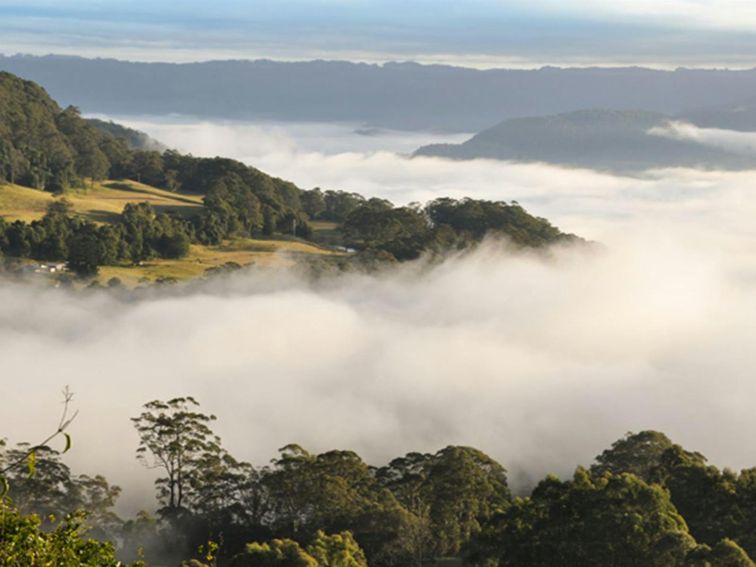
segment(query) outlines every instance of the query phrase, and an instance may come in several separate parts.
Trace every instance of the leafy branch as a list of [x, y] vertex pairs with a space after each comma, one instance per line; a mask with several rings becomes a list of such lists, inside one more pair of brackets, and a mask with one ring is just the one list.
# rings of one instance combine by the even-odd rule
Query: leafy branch
[[25, 463], [30, 477], [34, 476], [36, 468], [36, 452], [47, 445], [59, 436], [63, 436], [65, 440], [65, 445], [62, 453], [66, 453], [71, 447], [72, 440], [70, 434], [66, 431], [77, 416], [79, 412], [77, 410], [70, 414], [71, 404], [73, 397], [73, 393], [67, 385], [62, 392], [63, 398], [63, 410], [57, 428], [44, 440], [28, 448], [21, 456], [10, 463], [0, 470], [0, 497], [5, 496], [9, 488], [6, 476], [9, 472]]

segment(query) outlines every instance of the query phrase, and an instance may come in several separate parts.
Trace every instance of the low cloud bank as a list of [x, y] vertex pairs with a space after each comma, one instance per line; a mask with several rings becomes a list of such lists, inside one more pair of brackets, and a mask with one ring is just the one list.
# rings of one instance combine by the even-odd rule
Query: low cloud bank
[[702, 128], [686, 122], [678, 121], [672, 121], [665, 127], [658, 127], [651, 129], [649, 133], [659, 136], [688, 141], [710, 146], [745, 155], [756, 155], [756, 132], [746, 132], [715, 128]]
[[74, 389], [81, 414], [73, 428], [75, 446], [68, 461], [79, 470], [100, 471], [127, 488], [123, 504], [129, 508], [150, 505], [149, 474], [133, 459], [137, 440], [128, 419], [149, 399], [192, 394], [219, 417], [218, 429], [232, 453], [259, 465], [267, 462], [281, 445], [295, 441], [313, 450], [353, 448], [374, 464], [411, 450], [433, 451], [449, 443], [479, 446], [507, 465], [520, 488], [549, 471], [565, 474], [630, 429], [657, 428], [722, 464], [738, 467], [756, 465], [751, 430], [756, 424], [750, 401], [756, 393], [753, 380], [756, 292], [753, 268], [720, 256], [718, 246], [691, 246], [651, 229], [626, 245], [605, 250], [563, 249], [544, 255], [515, 253], [500, 243], [489, 243], [476, 252], [432, 267], [416, 263], [381, 275], [351, 275], [312, 284], [293, 272], [250, 272], [190, 293], [123, 303], [104, 295], [78, 295], [7, 285], [0, 287], [0, 355], [7, 381], [0, 427], [13, 440], [38, 438], [54, 424], [58, 390], [66, 383]]
[[502, 243], [488, 242], [477, 251], [433, 265], [417, 262], [375, 275], [346, 275], [313, 282], [295, 271], [248, 271], [188, 292], [124, 303], [105, 294], [79, 294], [0, 284], [0, 347], [5, 389], [0, 431], [14, 441], [39, 439], [54, 425], [59, 407], [57, 393], [67, 383], [76, 393], [80, 415], [73, 427], [74, 445], [67, 462], [82, 472], [101, 472], [126, 488], [122, 505], [126, 512], [152, 504], [151, 473], [134, 460], [137, 439], [129, 420], [146, 400], [191, 394], [218, 417], [217, 428], [233, 455], [262, 466], [287, 442], [298, 442], [311, 450], [353, 448], [375, 465], [410, 450], [433, 451], [448, 444], [475, 445], [504, 463], [520, 489], [549, 472], [568, 474], [627, 431], [654, 427], [710, 457], [714, 463], [738, 468], [756, 464], [754, 397], [756, 284], [755, 203], [751, 196], [756, 174], [672, 170], [652, 172], [644, 179], [627, 179], [578, 170], [484, 162], [456, 163], [435, 159], [405, 160], [387, 152], [330, 154], [294, 150], [288, 169], [267, 168], [282, 177], [319, 176], [316, 184], [394, 197], [397, 202], [450, 193], [520, 200], [532, 212], [554, 220], [562, 229], [601, 241], [601, 249], [558, 248], [547, 254], [515, 252]]

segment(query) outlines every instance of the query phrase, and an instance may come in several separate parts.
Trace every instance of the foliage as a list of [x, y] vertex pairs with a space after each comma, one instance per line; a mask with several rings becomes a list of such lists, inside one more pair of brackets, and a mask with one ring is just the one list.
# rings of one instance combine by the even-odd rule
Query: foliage
[[128, 148], [132, 150], [154, 150], [161, 151], [165, 149], [161, 144], [144, 133], [113, 122], [92, 118], [87, 118], [86, 122], [91, 126], [98, 130], [111, 134], [114, 138], [122, 140], [126, 142]]
[[[593, 479], [584, 469], [578, 469], [572, 481], [563, 483], [552, 477], [541, 482], [529, 498], [517, 500], [512, 507], [494, 521], [483, 539], [489, 546], [487, 551], [473, 556], [478, 563], [486, 556], [499, 565], [538, 566], [562, 565], [587, 567], [592, 566], [645, 567], [682, 565], [693, 558], [709, 552], [700, 548], [688, 533], [686, 524], [670, 500], [669, 495], [661, 486], [648, 484], [630, 474], [610, 474]], [[711, 565], [726, 565], [716, 562]]]
[[[60, 523], [56, 523], [53, 529], [42, 529], [39, 517], [35, 515], [23, 515], [5, 501], [0, 500], [0, 564], [9, 567], [47, 567], [53, 565], [57, 567], [118, 567], [122, 565], [116, 558], [113, 544], [86, 538], [83, 534], [84, 529], [83, 516], [79, 514], [69, 516]], [[141, 565], [135, 562], [134, 567]]]
[[487, 236], [504, 237], [517, 246], [537, 247], [562, 242], [577, 241], [576, 237], [562, 233], [547, 221], [528, 214], [519, 204], [468, 199], [457, 200], [442, 198], [429, 202], [424, 208], [417, 204], [404, 207], [393, 207], [390, 203], [377, 199], [371, 199], [350, 212], [343, 223], [342, 231], [348, 245], [360, 249], [376, 249], [388, 252], [400, 260], [413, 259], [424, 253], [435, 253], [464, 248], [479, 243]]
[[232, 567], [319, 567], [318, 562], [295, 541], [288, 539], [275, 539], [270, 542], [261, 544], [257, 543], [249, 543], [245, 552], [234, 557], [230, 565]]
[[438, 556], [457, 555], [463, 546], [480, 532], [482, 523], [508, 506], [511, 500], [505, 469], [498, 463], [480, 451], [472, 448], [449, 446], [433, 455], [412, 453], [392, 461], [389, 465], [378, 470], [377, 477], [388, 488], [406, 508], [424, 520], [426, 533], [422, 536], [426, 544], [425, 554]]
[[[551, 475], [537, 485], [529, 497], [511, 499], [505, 468], [479, 450], [451, 445], [433, 454], [412, 452], [379, 468], [370, 467], [353, 451], [335, 450], [314, 454], [295, 444], [285, 446], [270, 466], [257, 468], [231, 457], [210, 427], [215, 418], [202, 412], [195, 398], [182, 397], [147, 403], [133, 422], [140, 436], [139, 460], [161, 471], [156, 483], [161, 509], [157, 518], [143, 512], [125, 523], [111, 511], [120, 492], [101, 476], [72, 475], [58, 452], [45, 445], [7, 447], [0, 443], [9, 490], [0, 510], [0, 558], [29, 557], [30, 566], [52, 561], [65, 566], [76, 556], [83, 564], [117, 565], [112, 544], [83, 539], [82, 530], [87, 525], [98, 539], [119, 543], [122, 559], [139, 560], [144, 556], [161, 564], [177, 564], [200, 549], [200, 556], [183, 565], [239, 566], [372, 567], [426, 566], [442, 558], [463, 558], [468, 565], [497, 566], [732, 567], [754, 567], [749, 555], [754, 543], [756, 468], [737, 474], [710, 466], [702, 455], [684, 450], [659, 432], [647, 431], [625, 436], [599, 455], [591, 470], [579, 468], [571, 481], [563, 482]], [[69, 420], [66, 409], [54, 437], [62, 434]]]
[[0, 181], [7, 181], [55, 192], [62, 192], [72, 186], [82, 186], [85, 179], [103, 179], [113, 172], [123, 169], [129, 151], [125, 142], [109, 134], [97, 130], [80, 117], [78, 109], [70, 107], [63, 110], [36, 84], [3, 72], [0, 76]]
[[295, 541], [288, 539], [275, 539], [269, 542], [248, 544], [244, 552], [234, 557], [231, 562], [231, 567], [367, 567], [367, 562], [364, 554], [350, 532], [327, 535], [322, 531], [318, 531], [311, 545], [304, 549]]
[[164, 402], [156, 400], [144, 405], [144, 411], [132, 420], [141, 439], [137, 452], [139, 460], [148, 467], [162, 469], [164, 475], [156, 480], [159, 501], [163, 504], [165, 513], [171, 514], [184, 508], [194, 498], [199, 476], [204, 474], [203, 465], [206, 460], [221, 453], [220, 440], [212, 431], [208, 424], [215, 420], [214, 416], [204, 414], [194, 410], [199, 404], [191, 397], [179, 397]]
[[747, 469], [738, 474], [728, 470], [721, 471], [707, 463], [705, 457], [699, 453], [687, 451], [659, 432], [644, 431], [636, 434], [630, 434], [615, 443], [597, 458], [597, 464], [592, 470], [596, 473], [606, 470], [617, 472], [634, 472], [648, 481], [658, 483], [669, 491], [672, 502], [685, 519], [692, 535], [700, 542], [716, 547], [722, 539], [731, 538], [751, 554], [756, 554], [756, 538], [753, 534], [756, 526], [756, 469]]
[[70, 207], [58, 200], [49, 205], [47, 214], [41, 219], [28, 224], [21, 221], [10, 223], [0, 223], [0, 251], [9, 256], [26, 257], [47, 261], [65, 261], [72, 272], [84, 277], [96, 274], [99, 266], [121, 262], [138, 262], [152, 257], [177, 258], [185, 256], [189, 250], [191, 225], [183, 219], [156, 212], [148, 203], [127, 204], [123, 212], [114, 224], [100, 226], [70, 214]]
[[315, 538], [311, 545], [307, 548], [308, 553], [312, 556], [320, 567], [367, 567], [367, 561], [363, 552], [351, 533], [347, 531], [338, 534], [328, 535], [319, 530], [316, 534]]

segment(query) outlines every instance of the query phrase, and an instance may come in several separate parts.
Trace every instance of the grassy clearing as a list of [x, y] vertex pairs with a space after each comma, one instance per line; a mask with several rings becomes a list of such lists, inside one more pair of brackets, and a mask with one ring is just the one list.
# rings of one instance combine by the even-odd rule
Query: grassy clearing
[[[297, 258], [306, 255], [330, 256], [343, 254], [311, 243], [295, 240], [273, 239], [246, 239], [230, 240], [219, 246], [192, 245], [187, 257], [177, 260], [156, 259], [145, 262], [140, 266], [101, 266], [98, 280], [103, 283], [114, 277], [118, 278], [126, 285], [134, 287], [141, 282], [152, 282], [160, 278], [190, 279], [202, 276], [209, 269], [233, 262], [243, 266], [253, 263], [260, 266], [283, 266], [293, 264]], [[73, 212], [98, 223], [112, 222], [128, 203], [149, 202], [157, 211], [172, 212], [188, 217], [198, 213], [202, 206], [202, 196], [177, 194], [132, 181], [105, 181], [84, 189], [71, 190], [64, 195], [72, 204]], [[49, 204], [56, 199], [51, 193], [15, 185], [0, 185], [0, 216], [9, 221], [22, 220], [29, 222], [43, 216]], [[315, 237], [322, 236], [322, 244], [330, 244], [329, 239], [336, 239], [337, 227], [336, 223], [314, 222]]]
[[156, 259], [144, 262], [142, 266], [104, 266], [100, 268], [98, 279], [103, 284], [113, 277], [119, 278], [125, 285], [132, 287], [142, 282], [151, 282], [163, 278], [173, 278], [177, 280], [186, 280], [202, 276], [209, 269], [233, 262], [243, 266], [253, 264], [263, 267], [281, 267], [294, 264], [297, 258], [303, 255], [330, 256], [343, 254], [323, 249], [315, 245], [299, 241], [244, 239], [236, 239], [217, 246], [191, 245], [189, 254], [184, 258], [177, 260]]
[[[158, 212], [174, 212], [183, 216], [190, 216], [199, 212], [202, 205], [202, 196], [177, 194], [132, 181], [107, 181], [95, 183], [89, 188], [71, 190], [64, 195], [72, 203], [74, 212], [98, 223], [109, 222], [113, 220], [120, 214], [127, 203], [149, 202]], [[41, 218], [44, 214], [47, 206], [56, 198], [51, 193], [16, 185], [0, 185], [0, 215], [9, 221], [18, 220], [30, 221]]]
[[52, 194], [15, 185], [0, 184], [0, 216], [9, 221], [21, 220], [29, 222], [43, 216], [47, 207], [53, 200]]
[[70, 192], [66, 196], [73, 204], [74, 211], [87, 217], [96, 222], [111, 222], [120, 214], [127, 203], [148, 202], [158, 212], [172, 212], [187, 217], [198, 213], [202, 206], [202, 196], [177, 194], [132, 181], [109, 181], [101, 183], [96, 183], [90, 188]]

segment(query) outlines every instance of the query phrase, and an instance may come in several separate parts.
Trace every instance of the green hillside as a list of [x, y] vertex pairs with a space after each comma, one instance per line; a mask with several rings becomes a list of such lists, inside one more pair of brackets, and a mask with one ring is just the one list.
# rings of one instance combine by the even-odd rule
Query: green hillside
[[94, 118], [87, 118], [86, 122], [98, 130], [112, 135], [117, 138], [124, 140], [129, 148], [133, 150], [160, 151], [161, 152], [169, 149], [158, 141], [152, 138], [143, 132], [133, 129], [111, 121], [107, 121]]
[[49, 262], [66, 262], [70, 271], [83, 278], [93, 277], [99, 272], [129, 279], [196, 276], [224, 264], [271, 263], [271, 253], [286, 250], [289, 258], [306, 254], [339, 256], [347, 250], [387, 261], [409, 260], [474, 246], [489, 235], [501, 236], [520, 246], [538, 247], [576, 239], [528, 212], [515, 202], [437, 199], [423, 206], [397, 206], [385, 200], [343, 191], [303, 190], [292, 183], [228, 158], [198, 158], [173, 151], [135, 149], [128, 130], [114, 124], [85, 121], [74, 106], [61, 109], [40, 86], [6, 73], [0, 73], [0, 252], [5, 256]]

